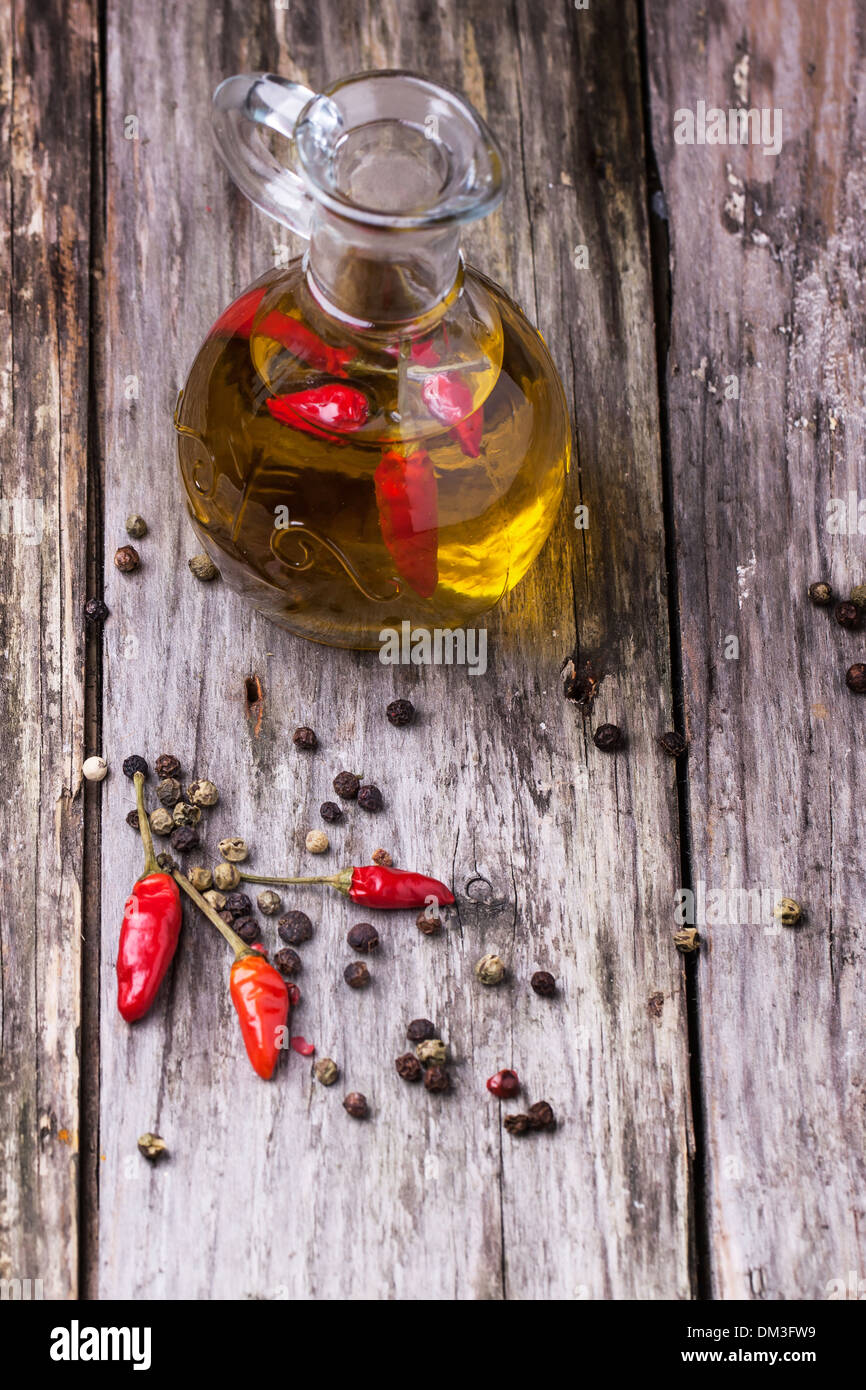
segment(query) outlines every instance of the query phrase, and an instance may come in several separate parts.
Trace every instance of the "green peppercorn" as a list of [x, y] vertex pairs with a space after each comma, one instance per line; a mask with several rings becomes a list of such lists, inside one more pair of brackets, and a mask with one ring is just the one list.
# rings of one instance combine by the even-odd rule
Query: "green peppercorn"
[[267, 916], [272, 916], [279, 912], [282, 906], [282, 899], [279, 893], [271, 889], [266, 889], [259, 893], [257, 897], [257, 904], [261, 912]]
[[811, 602], [817, 606], [828, 606], [833, 600], [833, 591], [831, 585], [824, 581], [816, 581], [809, 586], [808, 594]]
[[138, 1137], [137, 1146], [144, 1157], [153, 1163], [167, 1152], [167, 1145], [162, 1137], [152, 1132], [148, 1132]]
[[441, 1039], [430, 1039], [418, 1043], [415, 1050], [418, 1060], [424, 1065], [432, 1064], [437, 1065], [445, 1064], [446, 1058], [446, 1046]]
[[226, 903], [226, 898], [224, 894], [215, 889], [203, 893], [204, 897], [215, 910], [219, 912], [225, 909]]
[[203, 582], [209, 582], [218, 577], [219, 572], [207, 553], [201, 552], [191, 558], [188, 562], [189, 569], [196, 578]]
[[774, 909], [774, 917], [787, 927], [796, 927], [802, 921], [803, 913], [801, 906], [794, 900], [788, 897], [782, 897]]
[[159, 836], [167, 836], [171, 834], [175, 828], [175, 823], [170, 812], [166, 809], [161, 807], [154, 810], [149, 816], [149, 822], [152, 832]]
[[862, 612], [866, 607], [866, 585], [859, 585], [852, 588], [849, 598]]
[[197, 866], [188, 870], [187, 876], [193, 887], [203, 894], [207, 891], [212, 889], [212, 873], [210, 869], [202, 866]]
[[126, 518], [125, 527], [126, 532], [134, 539], [141, 539], [147, 534], [148, 528], [144, 518], [137, 514], [131, 514]]
[[201, 820], [202, 813], [200, 807], [191, 805], [180, 800], [173, 808], [172, 814], [175, 824], [179, 826], [197, 826]]
[[489, 954], [479, 959], [475, 967], [475, 974], [480, 983], [486, 986], [496, 986], [504, 980], [506, 971], [504, 963], [497, 955]]
[[235, 864], [222, 862], [215, 865], [213, 871], [213, 881], [216, 888], [222, 891], [229, 891], [236, 888], [241, 881], [240, 872]]
[[691, 954], [697, 951], [699, 947], [700, 938], [697, 929], [692, 927], [684, 927], [674, 933], [673, 940], [677, 950], [683, 954]]
[[324, 1086], [330, 1086], [338, 1079], [339, 1073], [339, 1068], [332, 1058], [324, 1057], [318, 1060], [314, 1067], [314, 1074], [317, 1080]]

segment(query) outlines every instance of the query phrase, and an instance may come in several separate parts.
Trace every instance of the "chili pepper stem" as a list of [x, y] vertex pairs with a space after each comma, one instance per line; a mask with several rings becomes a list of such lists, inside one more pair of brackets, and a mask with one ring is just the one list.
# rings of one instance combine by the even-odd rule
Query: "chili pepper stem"
[[155, 856], [151, 829], [144, 803], [143, 787], [144, 783], [144, 776], [140, 771], [136, 771], [133, 778], [135, 789], [139, 827], [145, 853], [145, 865], [142, 877], [161, 872]]
[[173, 877], [180, 887], [196, 904], [209, 920], [217, 929], [235, 952], [235, 958], [239, 959], [254, 954], [238, 935], [222, 920], [211, 906], [179, 870], [174, 870]]
[[332, 886], [342, 893], [347, 894], [351, 883], [351, 870], [345, 870], [333, 876], [289, 877], [269, 877], [253, 874], [241, 873], [240, 877], [242, 881], [266, 885], [321, 884]]

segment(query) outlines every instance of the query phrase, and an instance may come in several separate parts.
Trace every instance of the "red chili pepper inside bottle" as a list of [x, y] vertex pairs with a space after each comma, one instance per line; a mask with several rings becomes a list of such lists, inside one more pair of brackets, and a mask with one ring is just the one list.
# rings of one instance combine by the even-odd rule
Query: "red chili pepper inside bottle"
[[149, 1011], [176, 950], [180, 932], [182, 916], [178, 887], [171, 875], [160, 870], [154, 856], [152, 839], [143, 801], [143, 774], [137, 771], [134, 777], [140, 829], [145, 850], [145, 873], [135, 884], [125, 905], [116, 965], [118, 981], [118, 1010], [127, 1022], [137, 1021]]
[[273, 417], [288, 426], [336, 441], [340, 434], [352, 433], [367, 423], [369, 412], [367, 399], [363, 392], [344, 383], [329, 383], [324, 385], [268, 399], [267, 407]]
[[419, 596], [430, 599], [438, 585], [438, 488], [433, 463], [424, 449], [417, 449], [406, 455], [394, 448], [384, 453], [373, 478], [382, 537], [398, 572]]
[[488, 1090], [498, 1099], [511, 1099], [520, 1092], [520, 1083], [517, 1073], [510, 1069], [502, 1069], [487, 1080], [486, 1085]]

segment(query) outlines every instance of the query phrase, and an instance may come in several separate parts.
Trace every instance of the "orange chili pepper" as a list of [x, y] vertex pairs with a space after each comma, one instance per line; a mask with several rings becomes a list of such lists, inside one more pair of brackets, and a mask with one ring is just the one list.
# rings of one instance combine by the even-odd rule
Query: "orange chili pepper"
[[239, 1021], [248, 1057], [257, 1074], [268, 1081], [272, 1076], [281, 1052], [289, 1041], [287, 1027], [291, 1004], [299, 998], [299, 992], [290, 997], [289, 987], [259, 948], [247, 946], [182, 874], [175, 869], [174, 878], [220, 932], [235, 952], [235, 959], [230, 970], [230, 993]]

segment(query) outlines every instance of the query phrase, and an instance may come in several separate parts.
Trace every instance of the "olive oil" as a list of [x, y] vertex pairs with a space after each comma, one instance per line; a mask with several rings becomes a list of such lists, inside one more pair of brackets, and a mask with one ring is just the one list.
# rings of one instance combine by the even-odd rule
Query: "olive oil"
[[[218, 320], [195, 360], [176, 411], [180, 467], [194, 527], [227, 582], [273, 619], [300, 636], [337, 646], [376, 648], [381, 630], [408, 621], [428, 628], [472, 625], [524, 576], [551, 529], [561, 499], [571, 440], [563, 390], [541, 337], [502, 291], [473, 269], [462, 270], [451, 294], [436, 310], [402, 328], [345, 323], [313, 296], [301, 260], [263, 277]], [[311, 399], [316, 405], [313, 416], [302, 413]]]

